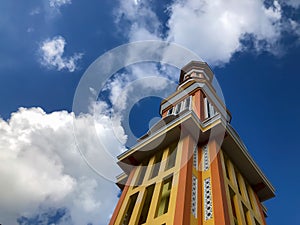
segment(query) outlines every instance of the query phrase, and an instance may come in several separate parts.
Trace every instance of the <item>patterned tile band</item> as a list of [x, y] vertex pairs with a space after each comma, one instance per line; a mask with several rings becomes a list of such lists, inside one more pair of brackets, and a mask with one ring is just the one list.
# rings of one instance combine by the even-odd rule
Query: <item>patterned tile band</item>
[[206, 171], [209, 169], [210, 159], [209, 161], [208, 147], [206, 144], [203, 148], [203, 170]]
[[193, 214], [196, 219], [197, 217], [197, 196], [198, 184], [197, 177], [193, 175], [192, 178], [192, 199], [191, 210], [192, 216]]
[[210, 178], [206, 178], [204, 181], [204, 208], [205, 220], [208, 220], [213, 218], [212, 200], [211, 189], [211, 185]]
[[194, 168], [198, 170], [198, 148], [197, 143], [194, 148], [193, 157], [193, 164]]

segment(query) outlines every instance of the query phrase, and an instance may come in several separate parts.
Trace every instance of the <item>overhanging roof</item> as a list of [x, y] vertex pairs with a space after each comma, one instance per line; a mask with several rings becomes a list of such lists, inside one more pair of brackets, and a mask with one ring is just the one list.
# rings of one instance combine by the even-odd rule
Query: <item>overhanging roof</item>
[[228, 156], [250, 184], [256, 191], [261, 202], [275, 196], [273, 187], [249, 154], [245, 146], [233, 128], [218, 114], [209, 120], [202, 122], [193, 111], [185, 111], [185, 112], [174, 118], [163, 126], [157, 124], [157, 129], [151, 129], [151, 133], [144, 136], [144, 138], [132, 148], [118, 156], [118, 163], [125, 173], [129, 173], [132, 168], [132, 164], [137, 165], [144, 159], [152, 155], [160, 149], [164, 148], [173, 142], [180, 139], [184, 135], [189, 134], [193, 136], [199, 143], [203, 143], [209, 139], [210, 132], [212, 127], [216, 128], [222, 126], [227, 131], [221, 148]]
[[227, 135], [224, 139], [222, 144], [222, 148], [226, 153], [234, 164], [255, 190], [257, 193], [260, 200], [262, 201], [266, 200], [275, 196], [275, 192], [274, 188], [271, 184], [258, 166], [250, 155], [246, 147], [237, 133], [231, 126], [232, 125], [228, 124], [226, 130]]

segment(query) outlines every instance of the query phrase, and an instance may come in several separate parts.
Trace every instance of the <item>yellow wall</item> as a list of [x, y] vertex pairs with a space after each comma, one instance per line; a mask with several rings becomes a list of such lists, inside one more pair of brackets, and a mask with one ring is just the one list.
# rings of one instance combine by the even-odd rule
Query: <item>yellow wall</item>
[[[207, 155], [209, 162], [209, 166], [205, 169], [204, 145], [200, 147], [196, 146], [196, 153], [194, 150], [195, 144], [188, 144], [187, 146], [192, 154], [189, 160], [194, 160], [195, 156], [198, 163], [191, 163], [191, 171], [190, 175], [197, 179], [197, 210], [196, 217], [192, 212], [192, 197], [185, 202], [185, 206], [190, 214], [189, 225], [218, 225], [216, 221], [216, 216], [214, 210], [218, 203], [214, 201], [213, 185], [216, 185], [214, 176], [220, 176], [215, 174], [211, 167], [213, 162], [218, 156], [221, 161], [221, 173], [223, 173], [225, 190], [228, 209], [224, 210], [229, 212], [230, 221], [230, 225], [264, 225], [264, 220], [259, 202], [254, 191], [230, 160], [226, 156], [221, 149], [217, 157], [211, 158], [210, 154], [214, 146], [209, 144], [207, 148]], [[184, 139], [178, 143], [177, 150], [172, 153], [176, 155], [175, 165], [171, 168], [166, 168], [168, 157], [172, 147], [161, 149], [162, 155], [159, 171], [156, 177], [151, 178], [151, 174], [155, 167], [155, 158], [160, 153], [158, 153], [142, 164], [144, 164], [146, 169], [142, 185], [136, 186], [136, 182], [142, 169], [142, 165], [138, 166], [133, 172], [133, 178], [115, 222], [116, 225], [122, 225], [123, 218], [128, 206], [129, 197], [137, 193], [139, 193], [129, 223], [131, 225], [138, 225], [139, 220], [146, 196], [146, 188], [154, 184], [155, 186], [147, 218], [145, 225], [164, 225], [162, 224], [171, 225], [175, 223], [174, 216], [176, 205], [182, 203], [177, 201], [177, 194], [180, 187], [179, 180], [179, 174], [182, 164], [182, 152], [187, 151], [183, 146]], [[170, 198], [168, 211], [162, 215], [158, 215], [159, 205], [164, 180], [172, 176], [172, 185], [170, 193]], [[211, 190], [210, 196], [212, 203], [212, 217], [205, 220], [205, 210], [204, 181], [209, 177]], [[191, 195], [192, 191], [192, 183], [187, 188], [185, 195]], [[233, 206], [236, 215], [234, 218]], [[222, 207], [227, 207], [225, 203]]]
[[[138, 166], [134, 173], [132, 181], [120, 210], [116, 219], [115, 225], [121, 225], [125, 213], [128, 206], [128, 202], [131, 196], [138, 193], [138, 197], [129, 222], [130, 225], [138, 225], [139, 219], [146, 196], [145, 191], [148, 186], [155, 184], [153, 195], [150, 205], [147, 219], [145, 225], [150, 224], [157, 224], [161, 225], [165, 223], [168, 224], [173, 224], [173, 216], [169, 215], [174, 214], [176, 197], [178, 186], [178, 174], [180, 162], [180, 155], [182, 146], [182, 142], [178, 142], [177, 151], [172, 152], [176, 155], [176, 159], [174, 167], [166, 169], [167, 158], [168, 158], [171, 147], [166, 148], [161, 150], [163, 154], [162, 157], [162, 161], [158, 164], [160, 164], [160, 168], [158, 173], [156, 177], [151, 178], [151, 174], [155, 166], [155, 155], [151, 157], [147, 163], [145, 175], [142, 184], [138, 186], [135, 186], [139, 174], [143, 166]], [[159, 201], [164, 180], [173, 175], [172, 182], [172, 186], [170, 194], [170, 199], [169, 203], [168, 212], [162, 215], [158, 216]]]
[[[265, 225], [265, 218], [262, 217], [262, 213], [259, 204], [262, 204], [256, 199], [255, 193], [251, 187], [243, 177], [242, 175], [226, 155], [223, 151], [220, 151], [222, 161], [222, 165], [226, 190], [226, 194], [228, 202], [231, 225], [235, 225], [235, 220], [238, 225]], [[235, 208], [236, 214], [236, 220], [234, 219], [232, 206]], [[230, 196], [230, 191], [232, 193]]]

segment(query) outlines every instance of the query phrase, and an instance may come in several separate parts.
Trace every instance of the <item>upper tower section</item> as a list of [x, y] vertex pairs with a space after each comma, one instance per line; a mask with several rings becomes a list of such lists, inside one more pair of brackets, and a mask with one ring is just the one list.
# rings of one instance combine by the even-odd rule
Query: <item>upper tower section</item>
[[214, 75], [207, 63], [199, 61], [191, 61], [191, 62], [184, 66], [181, 70], [179, 81], [179, 85], [183, 83], [189, 79], [196, 79], [200, 82], [203, 81], [201, 82], [207, 81], [211, 83], [213, 79]]
[[192, 61], [184, 66], [181, 70], [179, 81], [176, 91], [168, 97], [162, 101], [160, 111], [163, 119], [170, 120], [169, 116], [170, 117], [179, 116], [186, 112], [195, 113], [204, 126], [208, 125], [217, 120], [221, 121], [225, 124], [230, 122], [231, 118], [230, 114], [226, 108], [224, 102], [218, 95], [213, 85], [214, 74], [210, 68], [207, 63], [200, 61]]

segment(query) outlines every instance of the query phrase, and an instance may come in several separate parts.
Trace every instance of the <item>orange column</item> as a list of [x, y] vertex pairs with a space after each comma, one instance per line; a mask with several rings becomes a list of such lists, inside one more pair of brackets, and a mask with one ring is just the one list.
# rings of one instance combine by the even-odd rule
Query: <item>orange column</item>
[[192, 166], [192, 151], [193, 141], [191, 136], [187, 134], [183, 140], [183, 141], [181, 157], [181, 162], [179, 174], [178, 186], [178, 190], [177, 194], [175, 211], [174, 220], [174, 225], [187, 225], [190, 223], [191, 201]]
[[110, 221], [109, 225], [114, 225], [115, 222], [121, 207], [124, 201], [126, 195], [130, 186], [135, 170], [136, 166], [130, 173], [130, 174], [128, 178], [125, 186], [120, 197], [116, 207]]
[[194, 99], [193, 104], [194, 102], [193, 108], [198, 117], [200, 118], [201, 113], [200, 108], [201, 108], [200, 105], [201, 104], [200, 101], [200, 95], [201, 91], [199, 90], [197, 90], [194, 95]]
[[200, 103], [199, 101], [200, 105], [200, 120], [203, 121], [204, 121], [205, 117], [204, 119], [204, 95], [202, 91], [200, 90], [199, 89], [200, 95]]
[[194, 101], [194, 107], [193, 105], [194, 110], [201, 121], [203, 121], [205, 119], [204, 116], [204, 95], [200, 89], [196, 91], [194, 95], [195, 100]]
[[165, 118], [167, 114], [168, 111], [166, 109], [162, 114], [162, 118]]
[[228, 209], [228, 205], [226, 197], [225, 186], [221, 162], [221, 159], [219, 151], [220, 150], [215, 140], [209, 143], [209, 149], [211, 157], [211, 173], [212, 185], [213, 205], [213, 209], [215, 225], [230, 225], [230, 219]]
[[204, 190], [203, 190], [202, 173], [202, 163], [200, 162], [203, 162], [202, 155], [202, 148], [200, 152], [198, 146], [198, 164], [199, 168], [198, 173], [198, 207], [198, 217], [197, 215], [198, 221], [198, 225], [202, 225], [203, 223], [203, 206], [204, 208], [203, 201], [203, 194]]

